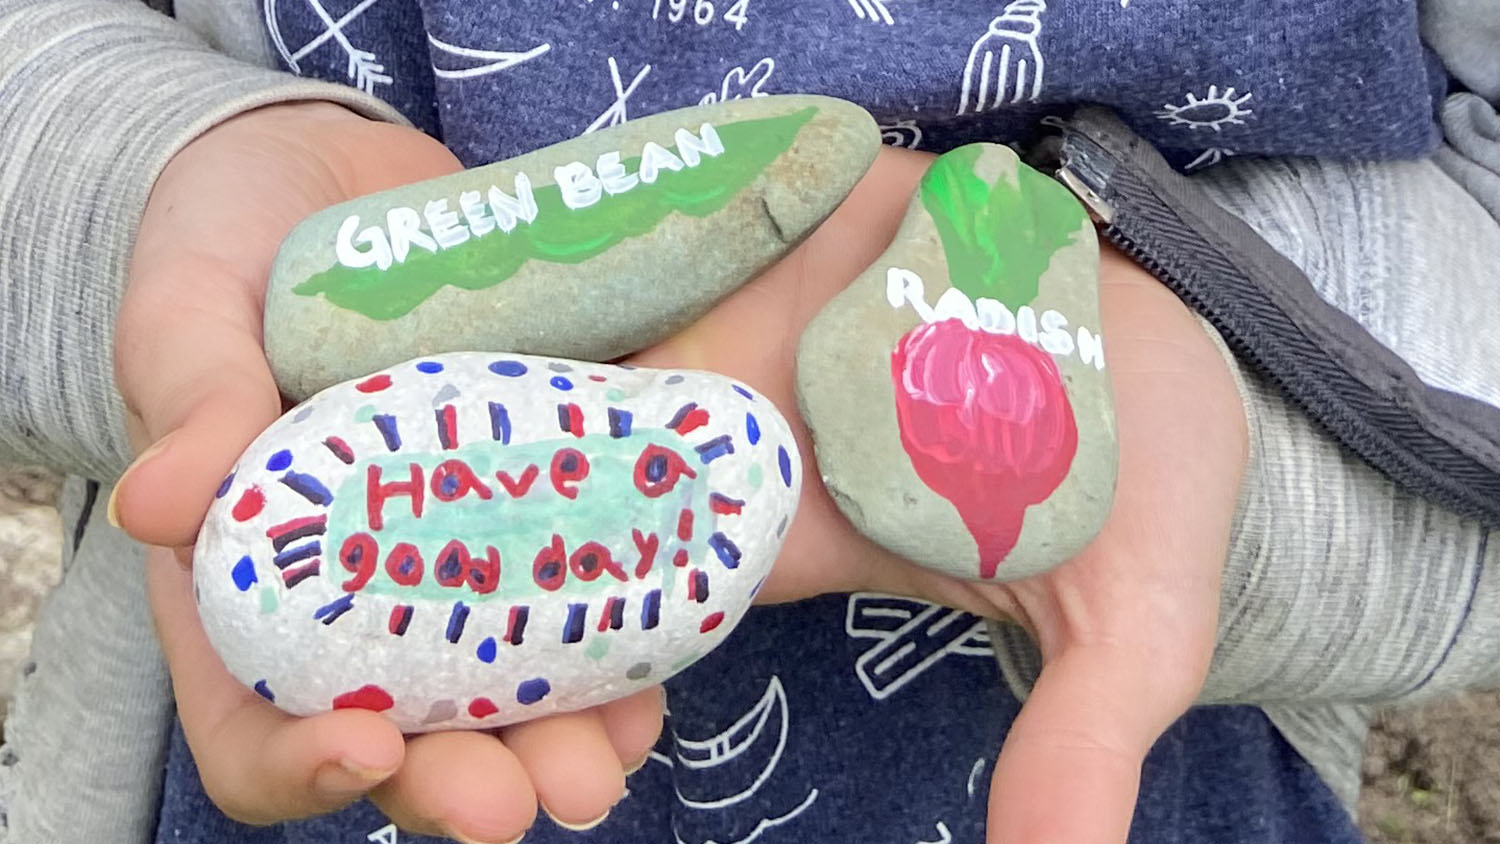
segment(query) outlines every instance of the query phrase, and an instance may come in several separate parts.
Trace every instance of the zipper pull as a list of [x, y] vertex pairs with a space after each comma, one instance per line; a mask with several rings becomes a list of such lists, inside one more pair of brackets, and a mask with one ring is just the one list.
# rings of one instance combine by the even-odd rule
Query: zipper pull
[[1055, 175], [1084, 205], [1095, 224], [1110, 225], [1114, 222], [1114, 210], [1087, 181], [1083, 175], [1072, 167], [1070, 163], [1061, 165], [1057, 170]]

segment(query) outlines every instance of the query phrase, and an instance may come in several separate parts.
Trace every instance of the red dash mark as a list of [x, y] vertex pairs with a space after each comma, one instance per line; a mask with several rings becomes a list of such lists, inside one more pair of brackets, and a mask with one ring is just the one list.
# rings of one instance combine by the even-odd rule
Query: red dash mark
[[700, 633], [707, 633], [718, 627], [724, 621], [724, 613], [722, 611], [711, 614], [704, 618], [700, 626]]
[[355, 385], [356, 390], [365, 393], [375, 393], [391, 387], [392, 381], [389, 375], [381, 374], [367, 379]]
[[414, 608], [409, 605], [397, 605], [392, 608], [388, 622], [388, 630], [393, 635], [401, 636], [405, 634], [413, 615]]
[[978, 545], [980, 577], [992, 578], [1019, 538], [1026, 508], [1046, 500], [1067, 476], [1077, 449], [1078, 430], [1063, 381], [1052, 356], [1016, 336], [969, 330], [960, 320], [952, 319], [918, 326], [904, 336], [892, 353], [891, 369], [901, 442], [921, 480], [953, 504]]
[[684, 415], [675, 427], [675, 431], [680, 435], [685, 435], [701, 427], [709, 422], [709, 412], [701, 407], [695, 407]]
[[489, 699], [484, 697], [480, 697], [473, 700], [468, 707], [468, 711], [471, 716], [477, 719], [484, 719], [498, 712], [498, 707]]
[[596, 382], [602, 383], [606, 381], [606, 378], [603, 376], [595, 374], [588, 375], [589, 380]]
[[259, 487], [253, 486], [244, 491], [232, 510], [232, 516], [236, 521], [243, 522], [253, 518], [261, 512], [265, 503], [265, 496]]
[[331, 436], [324, 440], [324, 444], [335, 457], [347, 465], [353, 463], [355, 458], [352, 450], [348, 444], [341, 438], [335, 436]]
[[365, 709], [377, 712], [383, 712], [393, 707], [394, 702], [390, 694], [378, 685], [368, 684], [356, 690], [339, 695], [333, 699], [333, 706], [334, 710], [343, 709]]
[[745, 502], [741, 500], [733, 499], [718, 493], [710, 495], [709, 505], [712, 512], [721, 515], [741, 515]]
[[689, 561], [689, 555], [687, 550], [684, 548], [676, 551], [673, 558], [673, 564], [677, 567], [684, 567], [688, 565]]
[[677, 528], [677, 535], [679, 539], [685, 542], [690, 541], [692, 537], [693, 527], [693, 513], [691, 509], [687, 508], [683, 508], [680, 512]]

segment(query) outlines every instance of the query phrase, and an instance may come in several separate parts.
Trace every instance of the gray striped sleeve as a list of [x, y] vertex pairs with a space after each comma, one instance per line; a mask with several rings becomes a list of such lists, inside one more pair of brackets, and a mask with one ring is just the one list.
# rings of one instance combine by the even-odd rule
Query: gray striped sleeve
[[129, 452], [123, 429], [124, 410], [113, 379], [112, 332], [138, 222], [156, 176], [176, 151], [214, 124], [245, 110], [276, 102], [316, 99], [336, 101], [375, 119], [400, 120], [390, 109], [350, 88], [308, 81], [244, 64], [216, 53], [183, 26], [133, 0], [0, 0], [0, 283], [0, 462], [36, 462], [97, 478], [113, 478], [128, 464]]

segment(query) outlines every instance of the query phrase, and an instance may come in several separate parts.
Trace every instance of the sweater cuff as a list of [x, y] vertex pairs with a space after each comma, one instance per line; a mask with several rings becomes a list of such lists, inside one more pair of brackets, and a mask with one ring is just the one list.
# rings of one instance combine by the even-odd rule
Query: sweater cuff
[[102, 480], [116, 477], [132, 459], [113, 368], [113, 331], [139, 223], [153, 184], [174, 154], [206, 130], [236, 114], [268, 104], [308, 100], [335, 101], [371, 119], [402, 122], [397, 112], [352, 88], [302, 79], [241, 63], [216, 53], [183, 26], [136, 3], [113, 0], [0, 0], [0, 287], [0, 461], [41, 463]]

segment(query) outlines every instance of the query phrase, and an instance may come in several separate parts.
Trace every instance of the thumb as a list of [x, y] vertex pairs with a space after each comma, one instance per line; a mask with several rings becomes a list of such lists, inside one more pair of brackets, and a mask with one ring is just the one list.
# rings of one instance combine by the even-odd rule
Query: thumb
[[168, 330], [130, 332], [130, 347], [120, 349], [121, 382], [135, 412], [133, 439], [139, 444], [150, 443], [117, 483], [108, 508], [111, 520], [135, 538], [148, 544], [177, 547], [193, 544], [204, 515], [234, 463], [246, 446], [281, 414], [281, 402], [256, 332], [260, 320], [239, 318], [213, 310], [185, 314], [179, 309]]
[[987, 840], [992, 844], [1031, 844], [1035, 842], [1069, 842], [1073, 844], [1123, 844], [1128, 836], [1140, 780], [1141, 766], [1151, 745], [1180, 712], [1170, 697], [1157, 693], [1151, 674], [1119, 647], [1103, 644], [1071, 647], [1048, 662], [1005, 741], [991, 783]]

